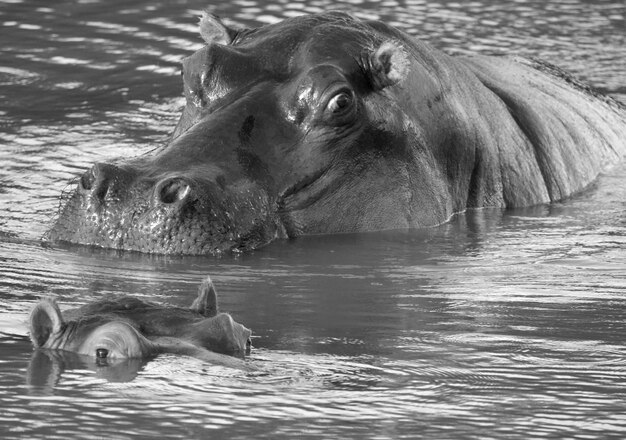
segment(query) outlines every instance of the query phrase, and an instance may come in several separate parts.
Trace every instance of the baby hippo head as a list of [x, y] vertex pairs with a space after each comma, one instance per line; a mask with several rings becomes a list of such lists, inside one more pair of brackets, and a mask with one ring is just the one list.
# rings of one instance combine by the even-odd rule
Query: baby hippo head
[[35, 348], [56, 349], [65, 350], [92, 357], [97, 360], [132, 358], [144, 358], [162, 353], [182, 354], [220, 363], [229, 363], [223, 355], [242, 357], [249, 351], [251, 331], [237, 322], [227, 313], [218, 313], [217, 294], [209, 277], [201, 284], [198, 296], [189, 309], [159, 305], [128, 296], [101, 299], [76, 309], [68, 310], [62, 313], [54, 300], [47, 298], [40, 300], [33, 309], [30, 316], [30, 336]]

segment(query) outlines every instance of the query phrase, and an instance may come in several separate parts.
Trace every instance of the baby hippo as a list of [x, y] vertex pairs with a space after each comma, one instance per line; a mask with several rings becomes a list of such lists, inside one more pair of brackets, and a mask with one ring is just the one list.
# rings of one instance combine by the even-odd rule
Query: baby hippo
[[30, 338], [36, 348], [65, 350], [93, 357], [99, 362], [125, 358], [144, 358], [163, 353], [181, 354], [235, 367], [240, 361], [229, 356], [243, 357], [249, 352], [251, 331], [242, 325], [235, 322], [229, 314], [218, 313], [217, 296], [211, 279], [207, 277], [200, 286], [198, 296], [189, 309], [159, 305], [131, 297], [101, 299], [87, 305], [61, 313], [55, 301], [51, 299], [42, 299], [33, 309], [30, 316]]

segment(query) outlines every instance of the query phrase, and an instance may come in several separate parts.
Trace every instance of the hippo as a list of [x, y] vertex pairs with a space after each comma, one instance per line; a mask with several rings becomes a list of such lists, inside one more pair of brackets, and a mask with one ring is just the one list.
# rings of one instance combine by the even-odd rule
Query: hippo
[[90, 357], [99, 364], [127, 359], [144, 359], [163, 353], [171, 353], [191, 356], [214, 363], [237, 367], [243, 366], [241, 361], [249, 351], [251, 331], [235, 321], [226, 313], [218, 313], [217, 294], [211, 279], [207, 277], [200, 285], [198, 296], [189, 309], [160, 305], [129, 296], [103, 298], [78, 308], [61, 313], [54, 299], [44, 298], [37, 303], [30, 314], [30, 338], [35, 348], [42, 349], [63, 350]]
[[99, 163], [84, 173], [43, 239], [53, 243], [75, 243], [107, 248], [166, 254], [214, 254], [252, 250], [276, 240], [311, 234], [329, 234], [429, 227], [439, 225], [467, 209], [522, 207], [558, 201], [582, 191], [607, 167], [623, 158], [626, 151], [626, 110], [624, 105], [597, 92], [551, 64], [539, 60], [499, 56], [450, 56], [380, 21], [361, 21], [346, 13], [334, 11], [301, 16], [253, 29], [232, 27], [207, 12], [200, 18], [200, 33], [207, 44], [181, 62], [186, 104], [169, 141], [142, 156]]

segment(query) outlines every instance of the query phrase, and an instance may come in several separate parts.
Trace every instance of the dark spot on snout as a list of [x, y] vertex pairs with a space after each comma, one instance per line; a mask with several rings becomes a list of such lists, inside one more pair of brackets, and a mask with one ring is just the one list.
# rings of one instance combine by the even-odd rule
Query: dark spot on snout
[[253, 115], [249, 115], [244, 121], [238, 134], [241, 144], [245, 145], [249, 143], [251, 138], [252, 132], [254, 128], [255, 123], [255, 119]]
[[438, 94], [434, 97], [432, 99], [428, 99], [427, 101], [427, 105], [429, 109], [432, 109], [433, 105], [441, 101], [443, 97], [442, 93]]
[[267, 166], [259, 156], [253, 152], [244, 148], [239, 148], [236, 150], [238, 162], [247, 177], [266, 188], [270, 188], [273, 183], [273, 179]]

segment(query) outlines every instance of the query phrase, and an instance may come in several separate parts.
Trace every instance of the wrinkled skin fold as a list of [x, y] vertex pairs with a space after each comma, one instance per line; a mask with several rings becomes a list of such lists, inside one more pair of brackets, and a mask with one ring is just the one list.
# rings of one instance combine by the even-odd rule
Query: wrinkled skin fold
[[208, 254], [257, 248], [276, 239], [302, 235], [428, 227], [447, 221], [456, 212], [479, 207], [520, 207], [560, 200], [587, 187], [605, 167], [620, 160], [626, 152], [626, 117], [623, 105], [599, 95], [555, 67], [536, 60], [479, 56], [451, 57], [383, 23], [359, 21], [344, 13], [332, 12], [293, 18], [256, 29], [232, 29], [210, 14], [204, 14], [199, 25], [206, 46], [182, 61], [184, 89], [187, 103], [169, 143], [146, 156], [97, 164], [83, 175], [45, 239], [152, 253], [179, 254]]
[[34, 306], [29, 319], [30, 337], [35, 349], [65, 350], [89, 357], [100, 363], [112, 360], [149, 358], [162, 353], [169, 353], [192, 356], [209, 362], [238, 367], [243, 366], [234, 357], [243, 358], [250, 348], [251, 330], [234, 321], [228, 313], [218, 313], [217, 294], [209, 277], [200, 286], [198, 296], [189, 309], [184, 309], [159, 305], [128, 296], [105, 298], [61, 313], [55, 301], [45, 297]]

